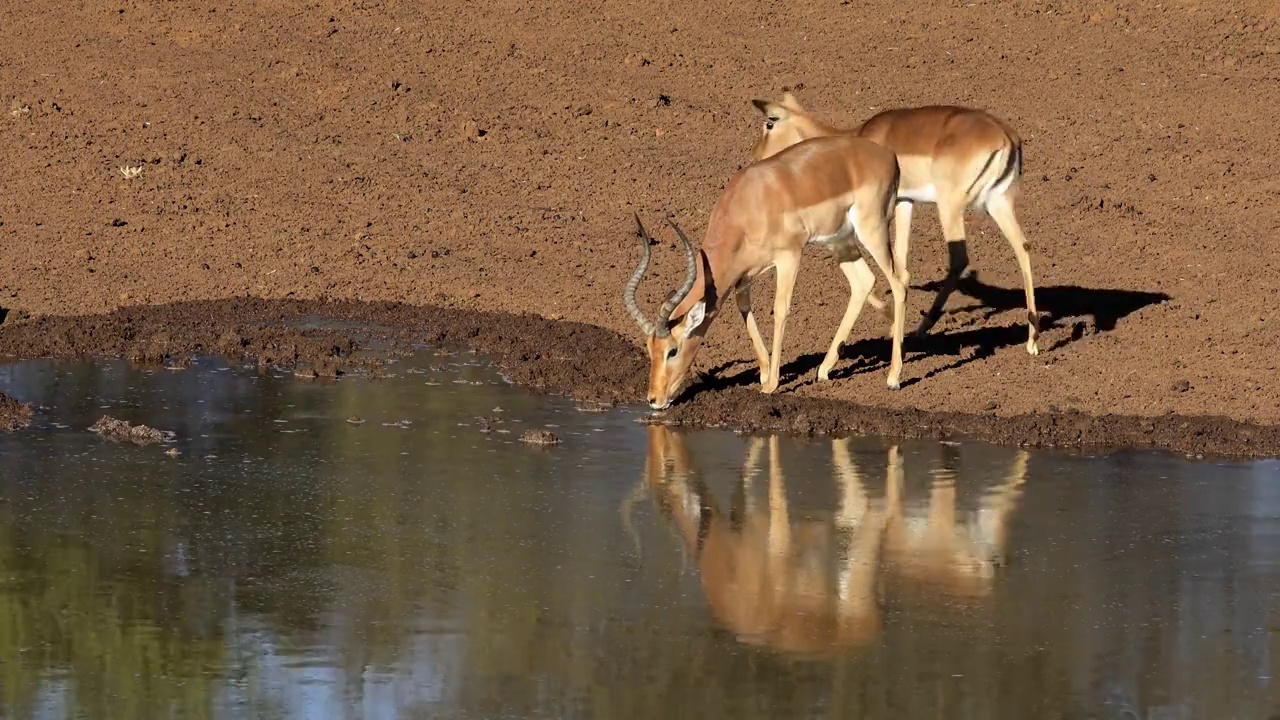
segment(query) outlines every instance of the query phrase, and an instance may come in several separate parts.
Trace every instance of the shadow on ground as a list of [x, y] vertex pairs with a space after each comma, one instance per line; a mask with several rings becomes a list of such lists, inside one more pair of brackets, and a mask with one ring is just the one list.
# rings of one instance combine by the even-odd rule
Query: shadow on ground
[[[983, 283], [974, 270], [958, 281], [956, 292], [976, 300], [976, 304], [951, 309], [944, 312], [944, 316], [980, 312], [982, 317], [974, 322], [975, 326], [940, 332], [936, 330], [921, 338], [910, 333], [912, 322], [908, 318], [908, 333], [904, 341], [904, 355], [911, 353], [916, 357], [903, 357], [907, 365], [925, 356], [956, 356], [955, 361], [917, 378], [904, 379], [904, 387], [991, 355], [1003, 348], [1026, 344], [1027, 331], [1022, 312], [1016, 312], [1017, 322], [1000, 326], [979, 326], [981, 322], [1007, 311], [1022, 311], [1026, 307], [1023, 288], [1004, 288]], [[1171, 296], [1160, 292], [1089, 288], [1073, 285], [1036, 287], [1036, 305], [1041, 317], [1042, 353], [1055, 351], [1089, 335], [1113, 330], [1119, 320], [1143, 308], [1168, 301]], [[832, 374], [832, 379], [885, 370], [891, 350], [891, 340], [887, 337], [866, 338], [844, 345], [841, 350], [842, 363]], [[701, 376], [694, 391], [722, 389], [753, 384], [758, 381], [758, 370], [751, 360], [737, 360], [720, 365]], [[783, 384], [814, 374], [825, 352], [803, 354], [782, 367]], [[1043, 344], [1043, 334], [1049, 330], [1070, 326], [1070, 334], [1047, 347]], [[940, 280], [912, 288], [917, 290], [935, 292], [943, 286]], [[812, 382], [813, 378], [806, 378], [802, 385]]]

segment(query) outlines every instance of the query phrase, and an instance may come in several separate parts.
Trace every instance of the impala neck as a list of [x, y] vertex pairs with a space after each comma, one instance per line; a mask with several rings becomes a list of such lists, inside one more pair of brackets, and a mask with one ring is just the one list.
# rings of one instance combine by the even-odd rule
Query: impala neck
[[802, 140], [812, 139], [816, 137], [823, 137], [842, 134], [848, 131], [826, 124], [806, 114], [796, 116], [792, 121], [801, 136]]
[[[673, 321], [681, 320], [699, 302], [706, 301], [706, 318], [700, 327], [701, 331], [706, 329], [719, 311], [719, 297], [723, 295], [723, 289], [735, 285], [739, 278], [728, 278], [724, 268], [724, 264], [717, 261], [718, 255], [700, 250], [697, 254], [696, 276], [693, 287], [672, 312], [671, 317]], [[710, 282], [706, 282], [709, 276]]]

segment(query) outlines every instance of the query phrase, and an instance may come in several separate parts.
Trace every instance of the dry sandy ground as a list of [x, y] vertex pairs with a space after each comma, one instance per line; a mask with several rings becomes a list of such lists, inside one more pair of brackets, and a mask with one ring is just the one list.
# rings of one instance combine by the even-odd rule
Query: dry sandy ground
[[[458, 312], [527, 313], [615, 330], [578, 345], [573, 332], [547, 355], [643, 372], [636, 331], [620, 303], [620, 289], [638, 257], [632, 210], [658, 224], [667, 211], [698, 236], [724, 179], [744, 164], [760, 118], [747, 101], [792, 90], [823, 118], [849, 126], [886, 107], [932, 103], [972, 104], [996, 112], [1022, 133], [1026, 156], [1021, 218], [1031, 240], [1040, 308], [1048, 317], [1038, 359], [1024, 353], [1020, 286], [1013, 255], [988, 218], [970, 214], [970, 253], [978, 272], [927, 341], [909, 344], [903, 391], [884, 389], [885, 323], [863, 315], [836, 380], [819, 386], [811, 377], [848, 296], [842, 276], [819, 250], [806, 254], [788, 328], [783, 396], [752, 400], [749, 344], [735, 316], [725, 315], [713, 329], [698, 366], [719, 376], [677, 412], [719, 422], [757, 422], [725, 414], [775, 412], [811, 397], [897, 411], [974, 414], [1013, 429], [1027, 413], [1143, 416], [1167, 424], [1179, 417], [1218, 416], [1260, 425], [1269, 438], [1280, 421], [1276, 360], [1280, 275], [1276, 108], [1280, 106], [1280, 6], [1264, 0], [1113, 2], [1050, 0], [911, 3], [883, 0], [576, 2], [206, 2], [120, 3], [13, 3], [0, 12], [0, 91], [5, 93], [0, 122], [0, 305], [11, 311], [0, 332], [0, 351], [31, 353], [120, 349], [117, 320], [63, 320], [19, 333], [30, 316], [99, 314], [130, 306], [232, 298], [403, 302]], [[945, 254], [934, 210], [917, 210], [911, 270], [918, 286], [942, 278]], [[640, 298], [653, 309], [678, 280], [681, 258], [668, 232]], [[767, 334], [772, 279], [766, 276], [754, 295]], [[614, 376], [614, 394], [641, 393], [643, 380]], [[928, 306], [933, 294], [917, 287], [909, 300], [912, 315]]]

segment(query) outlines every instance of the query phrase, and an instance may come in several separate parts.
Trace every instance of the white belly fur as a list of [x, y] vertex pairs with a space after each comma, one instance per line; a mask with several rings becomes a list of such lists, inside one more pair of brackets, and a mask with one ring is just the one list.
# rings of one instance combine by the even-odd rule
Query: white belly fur
[[937, 194], [936, 187], [932, 184], [910, 189], [901, 189], [898, 194], [899, 197], [913, 202], [930, 203], [936, 203], [937, 199]]

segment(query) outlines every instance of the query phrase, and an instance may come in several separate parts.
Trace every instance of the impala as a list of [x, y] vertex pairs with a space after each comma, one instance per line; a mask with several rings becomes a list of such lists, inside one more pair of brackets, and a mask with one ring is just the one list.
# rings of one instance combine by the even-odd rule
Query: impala
[[[706, 602], [714, 619], [744, 642], [792, 655], [825, 656], [871, 643], [882, 631], [881, 592], [943, 605], [986, 599], [994, 586], [995, 568], [1003, 563], [1009, 521], [1025, 481], [1029, 454], [1019, 448], [1004, 478], [982, 494], [975, 513], [960, 513], [956, 503], [954, 466], [947, 458], [928, 474], [933, 478], [926, 503], [907, 502], [903, 453], [895, 446], [888, 448], [883, 497], [870, 497], [858, 454], [850, 452], [848, 438], [830, 441], [839, 499], [834, 513], [795, 518], [789, 502], [777, 437], [750, 439], [743, 471], [733, 490], [731, 506], [723, 508], [695, 469], [681, 435], [664, 426], [648, 426], [649, 441], [643, 478], [621, 508], [623, 525], [638, 544], [631, 522], [631, 506], [648, 496], [674, 528], [684, 550], [694, 558]], [[767, 503], [760, 503], [753, 486], [767, 442]]]
[[[667, 408], [683, 388], [702, 339], [719, 311], [726, 293], [733, 291], [756, 355], [763, 393], [773, 393], [779, 385], [782, 341], [803, 247], [812, 242], [829, 248], [850, 284], [850, 299], [835, 336], [818, 371], [819, 380], [826, 380], [876, 278], [867, 263], [868, 254], [886, 276], [894, 298], [892, 356], [887, 387], [899, 388], [908, 274], [904, 264], [894, 262], [889, 233], [899, 172], [895, 154], [879, 144], [846, 134], [801, 142], [738, 171], [729, 180], [712, 209], [702, 248], [697, 252], [675, 222], [669, 221], [685, 248], [686, 272], [683, 284], [669, 296], [653, 320], [648, 319], [636, 304], [635, 293], [648, 268], [652, 240], [636, 215], [643, 254], [623, 293], [624, 305], [644, 333], [651, 363], [647, 401], [655, 411]], [[767, 351], [751, 309], [751, 281], [770, 267], [777, 271], [771, 356]]]
[[[906, 265], [913, 203], [936, 203], [949, 256], [949, 271], [935, 302], [915, 332], [922, 335], [931, 328], [968, 264], [964, 212], [971, 207], [988, 212], [1012, 247], [1022, 275], [1026, 299], [1028, 330], [1027, 353], [1038, 355], [1039, 318], [1036, 309], [1028, 242], [1015, 215], [1014, 205], [1021, 178], [1023, 154], [1020, 136], [1004, 122], [984, 110], [953, 106], [928, 106], [887, 110], [876, 114], [855, 130], [842, 130], [824, 124], [803, 108], [793, 94], [787, 92], [780, 102], [755, 99], [753, 103], [765, 117], [764, 127], [751, 152], [756, 161], [781, 153], [793, 145], [813, 138], [849, 135], [865, 138], [892, 149], [897, 156], [901, 173], [895, 212], [894, 262], [896, 266]], [[873, 296], [872, 306], [881, 307], [880, 301]]]
[[955, 468], [954, 449], [943, 446], [944, 459], [931, 470], [927, 503], [909, 505], [905, 498], [904, 468], [900, 451], [896, 447], [890, 449], [885, 495], [886, 515], [884, 556], [907, 587], [920, 590], [928, 601], [940, 592], [953, 600], [975, 600], [987, 597], [992, 588], [996, 569], [1004, 565], [1008, 522], [1016, 507], [1026, 480], [1029, 455], [1024, 449], [1018, 448], [1002, 481], [987, 488], [980, 498], [975, 512], [961, 514], [957, 507], [956, 487], [959, 475]]
[[[664, 426], [649, 426], [649, 445], [644, 480], [636, 489], [647, 492], [671, 523], [697, 564], [703, 593], [713, 618], [743, 642], [792, 655], [821, 658], [851, 647], [865, 646], [881, 632], [881, 614], [875, 593], [885, 519], [882, 509], [870, 502], [857, 476], [837, 471], [841, 501], [839, 511], [826, 517], [794, 518], [789, 506], [776, 437], [768, 438], [767, 508], [757, 502], [752, 486], [766, 441], [757, 437], [750, 440], [742, 475], [728, 508], [722, 507], [691, 465], [681, 436]], [[839, 453], [842, 441], [832, 443]]]

